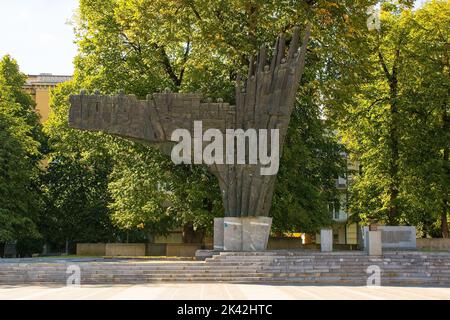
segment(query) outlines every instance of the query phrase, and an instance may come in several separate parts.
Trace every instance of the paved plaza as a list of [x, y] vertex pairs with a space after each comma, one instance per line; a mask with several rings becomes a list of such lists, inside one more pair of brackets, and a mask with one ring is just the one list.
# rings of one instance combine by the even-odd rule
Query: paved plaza
[[450, 300], [450, 288], [408, 287], [364, 287], [342, 286], [323, 286], [267, 285], [212, 283], [177, 284], [160, 283], [143, 285], [85, 286], [78, 287], [36, 286], [21, 285], [13, 286], [0, 285], [0, 299], [11, 299], [38, 300], [42, 299], [85, 300], [97, 299], [106, 300], [125, 300], [129, 299], [152, 300], [214, 300], [218, 299], [229, 300], [276, 300], [280, 299], [287, 300], [333, 300], [337, 299], [352, 300], [380, 300], [439, 299]]

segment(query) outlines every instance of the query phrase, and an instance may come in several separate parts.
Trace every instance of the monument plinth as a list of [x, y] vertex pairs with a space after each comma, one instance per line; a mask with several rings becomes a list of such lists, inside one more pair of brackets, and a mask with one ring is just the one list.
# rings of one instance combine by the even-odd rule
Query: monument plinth
[[[247, 80], [243, 84], [238, 76], [236, 87], [236, 106], [220, 101], [216, 103], [202, 102], [201, 95], [188, 93], [157, 93], [147, 96], [147, 100], [139, 100], [133, 95], [118, 94], [113, 96], [96, 94], [88, 96], [85, 91], [70, 97], [69, 126], [83, 130], [100, 131], [159, 148], [162, 152], [170, 155], [173, 147], [177, 141], [172, 140], [172, 133], [178, 129], [185, 129], [193, 134], [196, 120], [202, 122], [202, 130], [215, 129], [224, 132], [228, 129], [276, 130], [279, 134], [279, 150], [282, 150], [296, 96], [298, 87], [304, 68], [307, 44], [310, 31], [307, 27], [303, 41], [300, 47], [300, 30], [296, 27], [287, 50], [285, 35], [279, 35], [271, 61], [269, 61], [266, 46], [261, 47], [256, 60], [251, 59]], [[224, 219], [215, 221], [215, 249], [220, 250], [265, 250], [270, 231], [271, 218], [268, 218], [276, 178], [276, 174], [262, 175], [265, 166], [260, 163], [230, 164], [223, 163], [204, 164], [218, 179], [224, 206]], [[193, 156], [197, 157], [193, 149]]]

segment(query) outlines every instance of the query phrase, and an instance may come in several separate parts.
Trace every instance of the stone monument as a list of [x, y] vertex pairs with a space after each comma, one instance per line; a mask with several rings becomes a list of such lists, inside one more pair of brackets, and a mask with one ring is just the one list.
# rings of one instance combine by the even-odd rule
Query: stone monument
[[[377, 230], [381, 232], [381, 243], [382, 249], [393, 250], [416, 250], [416, 228], [413, 226], [392, 226], [378, 225]], [[359, 240], [361, 245], [363, 249], [367, 251], [369, 247], [369, 232], [371, 231], [368, 226], [363, 226], [360, 233], [362, 239]]]
[[[279, 150], [281, 150], [288, 127], [299, 83], [304, 69], [307, 43], [309, 38], [310, 31], [308, 26], [300, 46], [300, 29], [295, 27], [288, 50], [284, 34], [278, 37], [270, 64], [266, 47], [262, 45], [256, 60], [251, 59], [247, 79], [243, 84], [239, 76], [236, 85], [236, 106], [220, 101], [216, 103], [202, 102], [200, 95], [189, 93], [173, 93], [167, 92], [148, 95], [146, 100], [139, 100], [133, 95], [126, 95], [122, 92], [114, 96], [96, 94], [88, 95], [83, 89], [79, 95], [70, 96], [69, 126], [83, 130], [100, 131], [159, 148], [162, 152], [170, 155], [175, 142], [171, 137], [174, 130], [182, 128], [194, 133], [194, 121], [202, 121], [202, 130], [213, 128], [223, 132], [227, 129], [279, 129]], [[246, 250], [262, 250], [266, 248], [272, 221], [269, 215], [276, 175], [261, 175], [261, 163], [256, 164], [217, 164], [207, 165], [208, 169], [218, 178], [224, 205], [224, 218], [216, 218], [214, 224], [214, 249], [239, 251]]]

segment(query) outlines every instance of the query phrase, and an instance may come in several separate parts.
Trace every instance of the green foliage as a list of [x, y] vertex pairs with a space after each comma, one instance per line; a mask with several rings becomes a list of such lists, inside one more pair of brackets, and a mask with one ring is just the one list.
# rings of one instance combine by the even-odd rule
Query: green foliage
[[[321, 0], [314, 6], [301, 2], [281, 5], [278, 1], [258, 1], [246, 3], [239, 1], [185, 1], [113, 0], [105, 1], [81, 0], [76, 29], [79, 54], [75, 61], [76, 70], [73, 88], [66, 90], [66, 94], [82, 87], [91, 90], [97, 89], [107, 94], [123, 89], [142, 98], [149, 93], [162, 91], [166, 87], [183, 92], [200, 92], [206, 97], [221, 98], [234, 102], [234, 82], [238, 71], [245, 73], [250, 57], [263, 44], [271, 45], [279, 32], [288, 31], [295, 25], [306, 22], [304, 16], [315, 22], [314, 27], [322, 34], [323, 30], [332, 26], [342, 27], [342, 16], [353, 5], [358, 10], [365, 12], [368, 1], [350, 1], [342, 5]], [[189, 225], [200, 230], [211, 227], [213, 217], [224, 214], [216, 179], [203, 168], [187, 166], [175, 166], [157, 151], [129, 142], [99, 134], [74, 132], [67, 127], [66, 96], [61, 92], [60, 97], [54, 99], [53, 107], [56, 115], [47, 124], [56, 152], [62, 155], [72, 154], [76, 149], [79, 155], [95, 154], [102, 150], [111, 163], [111, 173], [105, 177], [112, 200], [108, 205], [113, 223], [123, 230], [142, 229], [145, 233], [164, 234], [173, 228]], [[316, 64], [305, 82], [306, 94], [316, 96], [306, 98], [298, 104], [290, 131], [275, 198], [274, 214], [276, 230], [315, 230], [322, 225], [330, 223], [327, 205], [333, 197], [334, 179], [339, 171], [340, 159], [336, 143], [331, 138], [325, 137], [327, 125], [318, 118], [320, 114], [316, 78], [321, 66]], [[290, 219], [285, 219], [284, 214], [289, 213]]]
[[40, 143], [34, 139], [34, 133], [38, 132], [38, 128], [32, 126], [35, 120], [30, 97], [19, 90], [24, 81], [24, 76], [19, 70], [16, 62], [7, 55], [0, 62], [0, 243], [39, 237], [35, 222], [39, 214], [40, 203], [39, 194], [36, 183], [39, 175], [38, 160], [41, 156], [39, 151]]
[[327, 115], [335, 122], [343, 141], [351, 151], [352, 158], [360, 163], [361, 173], [355, 175], [350, 191], [350, 212], [366, 221], [374, 218], [389, 224], [411, 224], [420, 226], [424, 233], [436, 235], [435, 226], [439, 215], [446, 222], [448, 214], [448, 187], [449, 183], [448, 156], [449, 133], [448, 126], [448, 98], [449, 78], [448, 69], [449, 9], [447, 1], [432, 1], [416, 11], [411, 10], [409, 5], [383, 5], [380, 32], [366, 30], [356, 34], [357, 42], [349, 41], [345, 53], [329, 52], [331, 75], [323, 84], [327, 99]]
[[57, 246], [65, 243], [66, 240], [70, 242], [105, 242], [114, 240], [121, 235], [112, 224], [109, 215], [108, 205], [111, 200], [108, 190], [108, 177], [111, 171], [112, 161], [108, 150], [102, 140], [108, 139], [100, 134], [93, 134], [70, 129], [67, 125], [68, 95], [75, 90], [72, 82], [66, 82], [53, 91], [51, 100], [52, 110], [50, 118], [45, 125], [45, 130], [49, 137], [52, 150], [48, 157], [48, 164], [46, 174], [41, 180], [46, 212], [40, 222], [40, 227], [47, 241]]

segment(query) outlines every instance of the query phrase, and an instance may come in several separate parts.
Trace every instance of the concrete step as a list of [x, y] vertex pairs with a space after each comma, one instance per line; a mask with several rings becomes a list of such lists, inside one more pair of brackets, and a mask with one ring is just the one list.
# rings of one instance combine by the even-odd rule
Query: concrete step
[[[382, 284], [421, 285], [443, 285], [450, 286], [450, 254], [436, 254], [403, 252], [386, 254], [381, 257], [370, 257], [362, 252], [339, 252], [329, 253], [274, 251], [266, 252], [223, 252], [201, 262], [144, 262], [140, 261], [82, 262], [73, 263], [80, 267], [81, 271], [82, 283], [113, 284], [117, 283], [176, 282], [242, 282], [255, 283], [261, 282], [343, 285], [365, 285], [368, 277], [366, 271], [368, 266], [376, 265], [381, 268]], [[0, 284], [27, 283], [65, 283], [67, 278], [66, 269], [72, 263], [52, 261], [51, 263], [0, 263]]]

